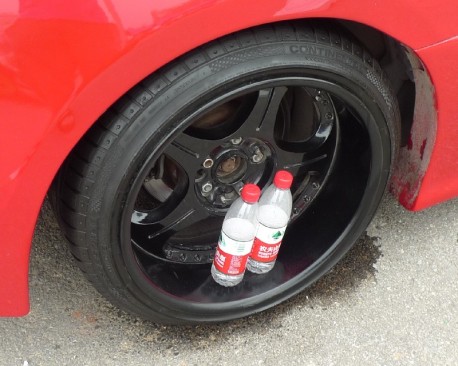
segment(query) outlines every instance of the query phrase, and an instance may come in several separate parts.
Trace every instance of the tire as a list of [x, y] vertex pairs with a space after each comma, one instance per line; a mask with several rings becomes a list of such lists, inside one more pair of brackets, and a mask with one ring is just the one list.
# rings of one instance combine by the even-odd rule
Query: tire
[[[373, 216], [385, 191], [398, 144], [399, 115], [397, 103], [376, 61], [360, 46], [341, 33], [325, 28], [281, 23], [230, 35], [193, 51], [158, 71], [137, 85], [103, 115], [74, 149], [62, 168], [57, 180], [57, 212], [72, 252], [82, 270], [100, 293], [120, 308], [154, 322], [174, 324], [225, 321], [249, 315], [274, 306], [309, 286], [331, 269], [361, 235]], [[293, 214], [274, 269], [265, 275], [246, 274], [242, 283], [234, 288], [222, 288], [211, 280], [210, 265], [224, 214], [243, 183], [249, 181], [264, 187], [270, 184], [276, 169], [285, 168], [293, 172]]]

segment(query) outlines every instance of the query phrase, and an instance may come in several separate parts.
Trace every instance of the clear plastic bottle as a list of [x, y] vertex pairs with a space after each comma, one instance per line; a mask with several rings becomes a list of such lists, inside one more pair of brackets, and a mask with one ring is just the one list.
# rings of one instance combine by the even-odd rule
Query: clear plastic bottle
[[258, 186], [251, 184], [246, 184], [242, 189], [241, 196], [232, 204], [227, 213], [223, 222], [222, 231], [220, 236], [211, 271], [213, 279], [219, 284], [226, 287], [231, 287], [237, 285], [242, 281], [245, 271], [248, 258], [251, 251], [256, 232], [258, 204], [259, 197], [261, 192]]
[[292, 206], [292, 196], [290, 190], [293, 178], [290, 172], [284, 171], [278, 171], [274, 178], [274, 183], [266, 189], [259, 202], [259, 209], [257, 217], [258, 223], [258, 227], [255, 240], [253, 246], [247, 265], [247, 269], [251, 272], [261, 274], [269, 272], [274, 266], [285, 231], [291, 214]]

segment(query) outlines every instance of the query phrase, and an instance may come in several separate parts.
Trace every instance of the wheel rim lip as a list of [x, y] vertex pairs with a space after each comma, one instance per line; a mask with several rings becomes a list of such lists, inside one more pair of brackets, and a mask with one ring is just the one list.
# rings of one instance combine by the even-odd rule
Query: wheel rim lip
[[[230, 311], [239, 304], [243, 304], [246, 309], [245, 314], [251, 313], [250, 309], [257, 305], [257, 311], [269, 307], [295, 294], [315, 281], [327, 269], [323, 269], [326, 263], [327, 268], [336, 262], [339, 257], [349, 249], [350, 242], [358, 238], [346, 237], [347, 244], [343, 245], [342, 241], [350, 231], [356, 231], [369, 222], [370, 217], [361, 219], [362, 203], [370, 207], [374, 201], [378, 201], [380, 197], [368, 197], [369, 187], [385, 184], [373, 171], [381, 171], [381, 167], [373, 168], [374, 152], [377, 147], [375, 143], [381, 144], [379, 133], [369, 126], [376, 126], [375, 119], [366, 107], [365, 103], [357, 96], [336, 82], [311, 77], [290, 76], [261, 81], [250, 85], [250, 89], [240, 88], [212, 100], [180, 123], [175, 130], [162, 137], [162, 147], [167, 146], [174, 138], [179, 133], [205, 110], [217, 105], [244, 93], [248, 90], [257, 90], [275, 85], [304, 86], [323, 90], [337, 96], [359, 111], [363, 111], [371, 118], [370, 122], [359, 113], [360, 120], [369, 134], [371, 150], [371, 166], [365, 190], [351, 221], [347, 224], [346, 228], [324, 254], [304, 270], [280, 285], [258, 295], [238, 300], [221, 303], [204, 303], [187, 300], [177, 300], [169, 293], [154, 285], [139, 267], [130, 243], [130, 213], [133, 208], [133, 202], [124, 208], [122, 215], [121, 236], [124, 255], [131, 262], [130, 269], [137, 267], [130, 275], [140, 280], [139, 284], [146, 292], [151, 291], [151, 286], [154, 287], [156, 300], [170, 306], [184, 318], [192, 319], [193, 310], [197, 319], [202, 311], [217, 316], [221, 319], [221, 311], [227, 311], [227, 319], [234, 317], [236, 312], [240, 313], [240, 309]], [[148, 164], [153, 164], [152, 157], [161, 155], [161, 147], [155, 146], [151, 153], [147, 163], [140, 170], [144, 172], [148, 170]], [[135, 191], [134, 187], [139, 187], [143, 178], [140, 173], [133, 184], [129, 196]], [[378, 109], [379, 114], [383, 117], [383, 113]], [[387, 164], [380, 161], [378, 165]], [[138, 189], [134, 195], [138, 195]], [[305, 282], [306, 277], [310, 279]], [[180, 312], [185, 310], [186, 314]], [[266, 302], [263, 307], [262, 302]], [[127, 231], [125, 227], [127, 223]]]

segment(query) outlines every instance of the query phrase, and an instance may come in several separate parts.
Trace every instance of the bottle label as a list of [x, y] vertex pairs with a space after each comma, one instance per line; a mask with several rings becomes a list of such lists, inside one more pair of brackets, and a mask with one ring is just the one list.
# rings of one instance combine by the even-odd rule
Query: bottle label
[[241, 242], [232, 239], [222, 232], [218, 242], [218, 247], [215, 254], [214, 263], [216, 269], [225, 274], [232, 275], [239, 275], [244, 273], [249, 255], [253, 244], [253, 240]]
[[272, 228], [259, 224], [257, 233], [254, 242], [251, 254], [251, 259], [261, 262], [271, 262], [275, 260], [278, 254], [284, 234], [286, 230], [286, 226], [279, 228]]

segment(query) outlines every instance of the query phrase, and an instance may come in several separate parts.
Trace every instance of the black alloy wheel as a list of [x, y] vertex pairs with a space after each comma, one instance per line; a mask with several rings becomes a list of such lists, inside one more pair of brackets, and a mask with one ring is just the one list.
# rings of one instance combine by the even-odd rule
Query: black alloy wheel
[[[141, 82], [107, 112], [74, 150], [59, 174], [57, 211], [74, 255], [90, 280], [103, 295], [123, 309], [151, 320], [164, 323], [187, 323], [229, 320], [261, 311], [283, 301], [310, 285], [328, 271], [350, 248], [370, 222], [385, 190], [398, 141], [399, 115], [396, 102], [376, 62], [362, 48], [339, 33], [320, 28], [278, 24], [232, 35], [191, 52]], [[256, 183], [262, 188], [268, 186], [279, 168], [293, 173], [293, 214], [274, 269], [266, 275], [246, 274], [242, 283], [233, 288], [222, 288], [211, 279], [210, 269], [224, 215], [245, 183]]]

